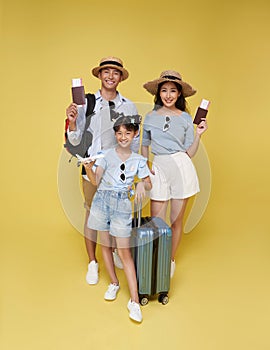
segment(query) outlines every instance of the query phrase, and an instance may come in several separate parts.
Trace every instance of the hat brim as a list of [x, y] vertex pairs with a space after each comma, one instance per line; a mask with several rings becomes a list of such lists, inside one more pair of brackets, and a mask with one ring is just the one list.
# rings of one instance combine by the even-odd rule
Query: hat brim
[[98, 77], [100, 70], [107, 68], [111, 68], [119, 70], [122, 74], [122, 80], [126, 80], [129, 76], [129, 75], [128, 71], [124, 68], [116, 65], [110, 64], [106, 65], [106, 64], [102, 66], [98, 66], [92, 69], [92, 73], [95, 77], [99, 78]]
[[182, 93], [184, 97], [188, 97], [194, 95], [196, 92], [196, 90], [192, 88], [192, 86], [185, 82], [181, 80], [176, 79], [164, 78], [160, 78], [153, 80], [146, 83], [143, 86], [147, 91], [153, 95], [157, 95], [155, 94], [157, 93], [159, 84], [165, 82], [170, 82], [177, 83], [182, 86]]

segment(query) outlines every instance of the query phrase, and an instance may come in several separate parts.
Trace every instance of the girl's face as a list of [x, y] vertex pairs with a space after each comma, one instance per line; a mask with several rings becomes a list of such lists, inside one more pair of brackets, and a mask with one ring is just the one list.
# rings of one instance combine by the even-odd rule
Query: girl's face
[[182, 92], [179, 92], [176, 85], [172, 82], [166, 82], [161, 86], [160, 93], [160, 97], [165, 107], [170, 108], [174, 107], [177, 100], [181, 93]]
[[115, 132], [115, 135], [118, 145], [123, 148], [129, 148], [134, 137], [135, 137], [136, 133], [132, 130], [130, 131], [126, 129], [123, 125], [121, 125], [118, 131]]

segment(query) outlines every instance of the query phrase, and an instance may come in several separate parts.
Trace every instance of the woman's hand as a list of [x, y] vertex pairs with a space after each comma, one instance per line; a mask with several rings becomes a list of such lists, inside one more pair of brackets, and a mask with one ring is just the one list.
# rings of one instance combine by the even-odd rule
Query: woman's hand
[[196, 129], [196, 134], [200, 136], [201, 135], [208, 129], [208, 126], [206, 118], [201, 118], [201, 122], [198, 125]]
[[188, 148], [186, 152], [189, 157], [192, 158], [196, 153], [198, 149], [200, 141], [201, 136], [208, 128], [206, 118], [200, 118], [202, 119], [200, 123], [198, 125], [196, 129], [196, 133], [192, 145]]

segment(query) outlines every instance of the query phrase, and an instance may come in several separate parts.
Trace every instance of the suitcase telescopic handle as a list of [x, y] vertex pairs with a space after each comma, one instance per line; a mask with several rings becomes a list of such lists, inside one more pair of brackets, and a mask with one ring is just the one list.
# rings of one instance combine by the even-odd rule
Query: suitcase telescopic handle
[[141, 226], [142, 210], [142, 201], [140, 201], [137, 203], [136, 199], [134, 202], [134, 217], [135, 221], [134, 219], [135, 225], [136, 227], [140, 227]]

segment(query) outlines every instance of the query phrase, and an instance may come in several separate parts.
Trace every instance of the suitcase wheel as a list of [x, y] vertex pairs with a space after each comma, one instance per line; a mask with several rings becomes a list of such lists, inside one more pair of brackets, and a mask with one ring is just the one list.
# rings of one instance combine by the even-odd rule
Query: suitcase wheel
[[140, 304], [143, 306], [147, 305], [148, 303], [148, 298], [146, 296], [142, 296], [138, 299], [140, 300]]
[[161, 304], [165, 305], [169, 302], [169, 298], [167, 294], [163, 293], [161, 293], [158, 297], [158, 302], [163, 303]]

